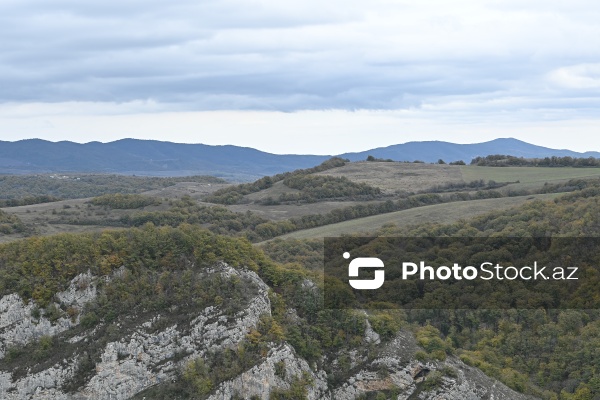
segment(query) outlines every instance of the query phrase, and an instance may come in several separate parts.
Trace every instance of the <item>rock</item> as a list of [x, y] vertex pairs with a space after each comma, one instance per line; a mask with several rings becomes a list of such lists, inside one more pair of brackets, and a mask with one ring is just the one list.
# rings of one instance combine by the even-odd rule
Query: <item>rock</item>
[[[312, 371], [305, 360], [298, 358], [290, 345], [285, 344], [271, 350], [265, 360], [232, 380], [221, 383], [214, 394], [210, 396], [207, 400], [215, 400], [230, 399], [237, 395], [247, 399], [257, 395], [260, 399], [268, 399], [271, 392], [274, 388], [283, 389], [288, 389], [292, 380], [296, 378], [301, 378], [304, 373], [308, 374], [312, 380], [312, 385], [308, 387], [308, 400], [330, 399], [325, 373], [316, 374]], [[276, 362], [285, 362], [285, 377], [276, 376]]]
[[[0, 299], [0, 358], [4, 357], [8, 345], [22, 345], [44, 336], [54, 336], [75, 326], [79, 323], [78, 316], [75, 321], [70, 318], [60, 318], [53, 323], [42, 315], [37, 320], [31, 315], [32, 311], [38, 306], [32, 300], [26, 305], [18, 294], [10, 294]], [[81, 311], [85, 305], [96, 298], [96, 287], [94, 278], [89, 271], [75, 277], [70, 283], [68, 288], [64, 291], [56, 294], [56, 298], [65, 306]], [[60, 307], [61, 303], [54, 306]]]

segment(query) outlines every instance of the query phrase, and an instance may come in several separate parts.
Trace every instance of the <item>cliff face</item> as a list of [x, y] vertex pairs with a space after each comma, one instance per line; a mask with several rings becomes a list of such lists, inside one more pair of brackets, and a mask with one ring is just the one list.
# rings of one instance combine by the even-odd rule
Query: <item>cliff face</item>
[[[71, 317], [53, 318], [31, 301], [26, 304], [16, 293], [0, 299], [0, 357], [4, 367], [0, 374], [0, 399], [125, 399], [143, 396], [142, 391], [170, 383], [182, 375], [177, 373], [193, 360], [205, 357], [212, 352], [234, 348], [245, 339], [249, 331], [259, 324], [261, 316], [270, 314], [269, 288], [254, 272], [220, 263], [202, 273], [242, 283], [248, 295], [246, 301], [234, 310], [215, 304], [181, 316], [176, 315], [180, 310], [172, 309], [165, 313], [131, 316], [131, 321], [120, 323], [121, 330], [111, 333], [101, 345], [99, 360], [90, 361], [91, 347], [98, 342], [99, 326], [84, 329], [80, 320], [81, 310], [101, 296], [103, 280], [88, 273], [75, 277], [66, 290], [57, 294], [55, 307], [70, 310]], [[309, 399], [354, 399], [372, 392], [382, 391], [396, 399], [527, 399], [503, 385], [455, 359], [434, 363], [421, 363], [414, 358], [418, 347], [410, 333], [402, 331], [392, 340], [384, 344], [367, 322], [363, 346], [377, 347], [376, 358], [365, 358], [359, 351], [348, 355], [353, 373], [343, 382], [331, 382], [325, 371], [310, 365], [296, 353], [289, 343], [271, 343], [258, 362], [243, 372], [216, 385], [207, 396], [211, 400], [239, 398], [267, 399], [276, 392], [290, 390], [302, 386], [303, 396]], [[27, 352], [32, 343], [48, 343], [47, 358], [32, 361], [25, 357], [24, 366], [10, 361], [13, 349], [21, 347]], [[341, 355], [334, 355], [322, 361], [336, 365]], [[52, 346], [62, 349], [58, 354], [52, 353]], [[117, 279], [121, 272], [117, 271], [110, 279]]]

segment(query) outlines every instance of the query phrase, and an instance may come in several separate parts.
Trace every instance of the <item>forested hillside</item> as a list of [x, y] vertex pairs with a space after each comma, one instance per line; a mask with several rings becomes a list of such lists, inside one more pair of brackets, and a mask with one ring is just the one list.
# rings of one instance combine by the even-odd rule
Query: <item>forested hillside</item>
[[[334, 386], [345, 379], [348, 370], [329, 367], [322, 357], [363, 347], [364, 324], [355, 311], [330, 311], [319, 308], [318, 294], [301, 282], [307, 278], [319, 283], [319, 242], [277, 241], [264, 245], [267, 256], [244, 239], [216, 235], [193, 225], [159, 228], [147, 223], [144, 227], [97, 234], [61, 235], [20, 241], [0, 246], [0, 290], [4, 296], [16, 291], [22, 299], [32, 299], [37, 306], [36, 316], [55, 321], [65, 317], [80, 321], [79, 328], [66, 335], [3, 349], [7, 353], [0, 365], [4, 370], [40, 370], [77, 348], [68, 344], [71, 337], [95, 329], [98, 350], [89, 349], [86, 361], [65, 387], [74, 390], [91, 376], [90, 368], [98, 362], [103, 344], [118, 336], [112, 327], [123, 323], [133, 310], [139, 316], [175, 307], [183, 311], [182, 303], [203, 307], [214, 302], [232, 311], [247, 293], [237, 292], [236, 285], [201, 280], [191, 287], [190, 278], [220, 259], [234, 266], [246, 266], [257, 272], [273, 291], [270, 296], [272, 316], [264, 320], [245, 338], [244, 353], [221, 353], [181, 371], [182, 377], [177, 385], [162, 388], [160, 393], [209, 393], [222, 381], [261, 360], [261, 348], [274, 341], [290, 343], [300, 357], [327, 371], [329, 383]], [[392, 339], [400, 327], [412, 329], [422, 350], [415, 356], [420, 360], [442, 361], [453, 355], [504, 382], [515, 390], [544, 398], [584, 399], [599, 395], [600, 376], [593, 366], [599, 365], [600, 314], [595, 310], [540, 310], [472, 311], [375, 311], [369, 314], [370, 324], [382, 339]], [[508, 212], [499, 212], [449, 225], [430, 225], [396, 228], [389, 225], [380, 235], [471, 236], [496, 234], [525, 236], [600, 235], [600, 206], [596, 188], [592, 187], [566, 195], [552, 202], [536, 202]], [[103, 295], [80, 309], [57, 307], [55, 294], [67, 289], [70, 281], [81, 273], [90, 273], [94, 276], [110, 276], [124, 266], [125, 270], [102, 290]], [[298, 382], [295, 390], [303, 393], [309, 383]], [[218, 373], [215, 368], [231, 368]]]
[[[415, 326], [417, 338], [424, 348], [423, 359], [444, 358], [450, 354], [456, 354], [466, 363], [477, 367], [518, 391], [532, 394], [545, 399], [594, 399], [600, 396], [600, 373], [595, 366], [600, 365], [600, 310], [540, 309], [482, 310], [415, 310], [406, 312], [407, 320]], [[447, 225], [428, 224], [410, 227], [389, 225], [374, 236], [422, 236], [431, 237], [448, 236], [463, 237], [514, 236], [519, 237], [558, 236], [575, 237], [600, 236], [600, 193], [596, 187], [570, 193], [549, 202], [535, 202], [507, 211], [489, 213], [484, 216]], [[319, 241], [278, 240], [264, 245], [264, 249], [270, 256], [282, 262], [295, 262], [309, 266], [319, 265], [315, 260], [323, 251]], [[585, 293], [580, 292], [570, 296], [560, 297], [561, 301], [584, 301], [591, 296], [597, 297], [598, 284], [591, 284]], [[386, 301], [395, 298], [397, 294], [382, 291], [380, 297]]]

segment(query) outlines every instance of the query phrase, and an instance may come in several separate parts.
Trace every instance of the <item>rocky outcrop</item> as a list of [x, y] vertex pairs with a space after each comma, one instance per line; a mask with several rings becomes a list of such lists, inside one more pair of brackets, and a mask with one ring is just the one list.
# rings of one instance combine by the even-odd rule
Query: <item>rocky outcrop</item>
[[[270, 313], [269, 288], [254, 272], [220, 263], [202, 272], [206, 274], [218, 274], [252, 286], [247, 303], [233, 312], [215, 305], [198, 310], [181, 324], [164, 324], [168, 316], [158, 314], [131, 324], [131, 328], [118, 339], [100, 347], [101, 355], [90, 375], [74, 393], [65, 391], [65, 385], [77, 374], [88, 343], [94, 332], [80, 329], [66, 341], [78, 351], [35, 371], [22, 371], [17, 375], [10, 371], [0, 371], [0, 398], [8, 400], [29, 399], [87, 400], [92, 399], [125, 400], [146, 389], [172, 380], [178, 371], [191, 360], [204, 356], [209, 352], [235, 347], [260, 320], [261, 315]], [[218, 384], [208, 399], [221, 400], [236, 398], [250, 398], [268, 399], [273, 390], [286, 391], [299, 381], [304, 382], [308, 399], [352, 400], [383, 391], [399, 400], [459, 400], [467, 399], [522, 400], [531, 398], [517, 393], [457, 359], [451, 358], [443, 362], [422, 363], [415, 359], [415, 353], [419, 349], [411, 332], [401, 331], [392, 341], [382, 342], [367, 320], [364, 336], [364, 349], [358, 348], [337, 356], [349, 358], [349, 369], [355, 371], [340, 384], [329, 386], [326, 372], [298, 357], [290, 344], [273, 344], [258, 364], [231, 379]], [[27, 305], [17, 294], [0, 299], [0, 348], [4, 351], [7, 345], [27, 343], [40, 337], [60, 334], [80, 324], [77, 312], [70, 318], [62, 317], [52, 322], [42, 314], [33, 317], [35, 305], [31, 300]], [[57, 307], [79, 311], [98, 296], [97, 278], [88, 273], [74, 278], [67, 289], [55, 296]], [[331, 355], [321, 361], [338, 369], [339, 360]], [[288, 314], [292, 320], [299, 318], [294, 309], [289, 309]], [[367, 349], [377, 348], [375, 358], [367, 355]], [[311, 289], [312, 282], [306, 281], [301, 284]], [[118, 276], [118, 270], [111, 279]]]
[[[34, 301], [29, 301], [27, 305], [18, 294], [11, 294], [0, 298], [0, 358], [4, 356], [7, 346], [14, 345], [21, 345], [44, 336], [54, 336], [71, 328], [79, 323], [79, 318], [78, 314], [88, 302], [96, 299], [96, 283], [94, 278], [89, 272], [76, 276], [65, 291], [55, 294], [59, 302], [54, 304], [58, 309], [71, 307], [76, 313], [74, 318], [68, 317], [61, 317], [52, 322], [45, 316]], [[34, 315], [34, 310], [38, 310], [39, 316]]]
[[[274, 388], [286, 390], [290, 387], [290, 382], [294, 379], [302, 379], [305, 373], [310, 378], [311, 384], [307, 386], [307, 400], [330, 399], [325, 373], [321, 371], [317, 373], [313, 372], [306, 361], [296, 356], [291, 346], [285, 344], [279, 347], [271, 349], [265, 360], [232, 380], [222, 383], [217, 389], [215, 393], [207, 399], [212, 400], [225, 400], [238, 396], [246, 399], [254, 396], [263, 399], [268, 399], [271, 392]], [[278, 374], [276, 365], [279, 363], [284, 369], [284, 374]]]
[[[258, 289], [258, 293], [237, 314], [229, 315], [217, 306], [211, 306], [199, 311], [188, 327], [181, 329], [176, 325], [157, 331], [153, 328], [162, 320], [159, 314], [141, 325], [132, 334], [107, 344], [102, 354], [100, 362], [96, 364], [95, 374], [82, 390], [74, 394], [68, 394], [61, 391], [61, 387], [73, 374], [76, 369], [77, 355], [45, 370], [13, 381], [10, 373], [0, 374], [0, 399], [108, 399], [113, 400], [126, 399], [144, 389], [172, 378], [177, 368], [191, 359], [201, 356], [207, 351], [224, 348], [235, 345], [243, 339], [250, 328], [256, 326], [261, 315], [270, 313], [270, 304], [268, 296], [268, 287], [254, 272], [246, 270], [237, 270], [225, 264], [220, 264], [204, 272], [209, 273], [218, 273], [228, 277], [237, 276], [251, 282]], [[11, 296], [7, 311], [13, 315], [19, 315], [18, 321], [30, 321], [31, 325], [45, 336], [57, 331], [38, 328], [29, 316], [30, 306], [19, 305], [19, 301]], [[69, 301], [71, 305], [82, 304], [89, 298], [70, 289], [57, 296], [62, 301]], [[11, 319], [5, 316], [6, 321]]]
[[[468, 366], [458, 360], [453, 358], [443, 362], [425, 363], [414, 361], [404, 364], [393, 358], [380, 358], [375, 360], [366, 368], [351, 377], [339, 388], [333, 391], [333, 398], [337, 400], [352, 400], [373, 392], [383, 391], [395, 393], [398, 400], [418, 399], [424, 400], [529, 400], [534, 398], [516, 392], [495, 380], [484, 375], [480, 370]], [[424, 385], [431, 375], [438, 373], [435, 385], [431, 388]], [[451, 376], [442, 375], [451, 371]]]
[[353, 400], [369, 393], [381, 391], [395, 394], [397, 400], [531, 400], [535, 398], [516, 392], [494, 379], [488, 377], [478, 369], [468, 366], [458, 359], [451, 357], [446, 360], [426, 363], [416, 360], [414, 356], [418, 348], [413, 336], [408, 331], [401, 331], [395, 338], [384, 346], [379, 353], [379, 357], [373, 360], [361, 370], [349, 378], [339, 387], [333, 390], [333, 398], [337, 400]]

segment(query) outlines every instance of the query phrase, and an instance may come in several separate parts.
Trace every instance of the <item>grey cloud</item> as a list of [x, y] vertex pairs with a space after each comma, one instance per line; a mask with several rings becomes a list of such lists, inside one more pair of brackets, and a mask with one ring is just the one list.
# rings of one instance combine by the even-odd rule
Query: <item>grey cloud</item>
[[[259, 109], [289, 111], [304, 109], [382, 109], [411, 108], [457, 102], [477, 104], [477, 99], [498, 99], [485, 107], [512, 109], [521, 107], [582, 108], [591, 93], [562, 85], [548, 86], [548, 75], [562, 67], [593, 62], [600, 54], [595, 37], [598, 30], [590, 21], [587, 8], [594, 2], [579, 2], [579, 9], [553, 10], [550, 16], [542, 4], [524, 9], [517, 3], [482, 2], [481, 19], [495, 25], [488, 28], [476, 16], [468, 17], [458, 9], [443, 9], [443, 2], [433, 2], [442, 8], [429, 18], [427, 8], [406, 2], [393, 9], [385, 2], [329, 2], [308, 1], [291, 3], [278, 1], [204, 1], [180, 0], [176, 1], [136, 0], [124, 2], [49, 0], [4, 1], [0, 6], [0, 88], [0, 102], [125, 102], [151, 99], [171, 110]], [[523, 11], [532, 22], [537, 13], [565, 24], [556, 28], [531, 26], [519, 20]], [[505, 21], [494, 17], [494, 10], [513, 17], [521, 42]], [[544, 38], [564, 38], [554, 49]], [[590, 39], [583, 45], [579, 39], [586, 36]], [[479, 2], [464, 1], [471, 7]], [[584, 27], [575, 27], [580, 19]]]

